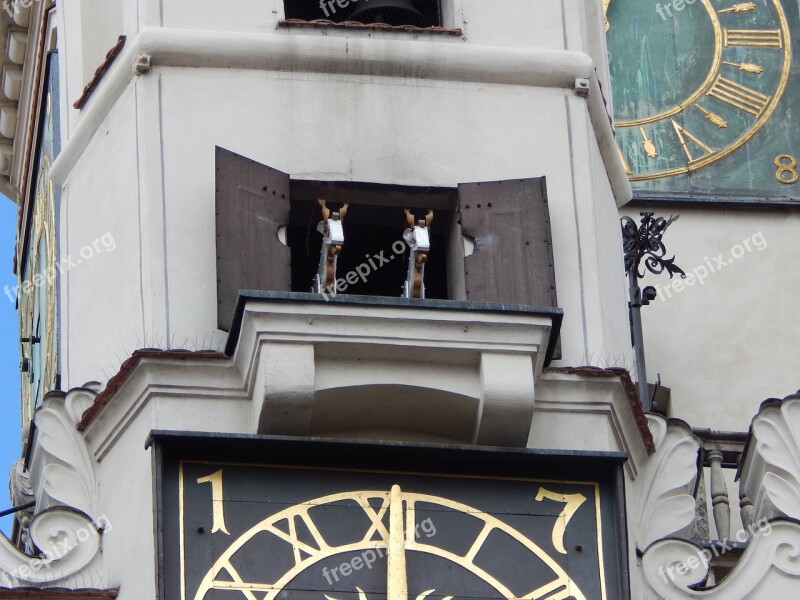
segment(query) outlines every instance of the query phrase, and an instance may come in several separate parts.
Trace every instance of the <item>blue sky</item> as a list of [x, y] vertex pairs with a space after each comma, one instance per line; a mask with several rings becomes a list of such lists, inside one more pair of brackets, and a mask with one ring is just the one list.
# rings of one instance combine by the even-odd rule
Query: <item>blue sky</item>
[[[7, 483], [11, 466], [21, 452], [20, 435], [20, 389], [18, 316], [14, 303], [10, 301], [6, 295], [0, 295], [0, 379], [3, 383], [0, 399], [0, 511], [11, 506]], [[12, 271], [15, 242], [16, 218], [17, 206], [7, 198], [0, 194], [0, 288], [7, 285], [12, 288], [18, 282]], [[9, 535], [14, 518], [10, 516], [0, 519], [0, 529]]]

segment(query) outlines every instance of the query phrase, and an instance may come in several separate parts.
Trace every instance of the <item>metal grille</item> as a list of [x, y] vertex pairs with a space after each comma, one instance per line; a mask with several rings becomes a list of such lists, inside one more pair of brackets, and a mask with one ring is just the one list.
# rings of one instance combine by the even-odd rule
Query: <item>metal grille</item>
[[412, 25], [419, 27], [442, 26], [440, 0], [284, 0], [286, 18], [313, 21], [322, 19], [337, 22], [353, 21], [367, 24], [384, 23], [394, 26]]

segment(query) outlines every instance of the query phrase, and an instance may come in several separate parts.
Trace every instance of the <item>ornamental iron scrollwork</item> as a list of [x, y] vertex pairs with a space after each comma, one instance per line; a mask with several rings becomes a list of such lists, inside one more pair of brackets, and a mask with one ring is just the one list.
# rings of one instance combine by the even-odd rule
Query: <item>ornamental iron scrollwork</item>
[[628, 274], [635, 273], [639, 279], [647, 274], [639, 269], [643, 258], [644, 266], [652, 273], [658, 275], [665, 271], [669, 274], [671, 279], [676, 273], [685, 278], [685, 272], [674, 263], [676, 257], [666, 258], [666, 249], [662, 241], [663, 234], [670, 225], [677, 220], [679, 216], [672, 216], [668, 219], [661, 217], [654, 217], [654, 213], [648, 212], [641, 212], [641, 223], [638, 227], [634, 220], [626, 216], [622, 218], [623, 247], [625, 255], [625, 269]]
[[[631, 325], [632, 343], [636, 353], [638, 394], [643, 410], [650, 411], [651, 401], [648, 391], [640, 309], [643, 305], [647, 305], [657, 297], [657, 289], [649, 285], [642, 290], [637, 281], [646, 275], [645, 269], [656, 275], [667, 272], [671, 278], [676, 274], [686, 278], [684, 271], [674, 263], [676, 257], [666, 258], [666, 249], [661, 239], [668, 227], [677, 220], [678, 216], [671, 216], [667, 219], [655, 216], [653, 212], [642, 212], [639, 226], [632, 218], [626, 216], [621, 219], [625, 268], [629, 281], [629, 308]], [[645, 267], [640, 270], [642, 263]]]

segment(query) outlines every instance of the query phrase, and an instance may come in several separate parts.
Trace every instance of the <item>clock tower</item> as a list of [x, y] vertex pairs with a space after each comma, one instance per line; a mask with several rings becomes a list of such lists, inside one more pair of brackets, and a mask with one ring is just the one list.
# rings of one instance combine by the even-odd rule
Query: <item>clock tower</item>
[[[3, 184], [20, 208], [17, 260], [23, 390], [23, 449], [10, 477], [16, 525], [10, 539], [0, 538], [0, 598], [47, 597], [182, 600], [450, 600], [470, 598], [548, 600], [755, 598], [764, 590], [779, 597], [796, 587], [798, 574], [779, 548], [800, 546], [796, 507], [773, 482], [788, 470], [769, 450], [798, 442], [792, 423], [797, 397], [766, 405], [753, 423], [749, 451], [737, 453], [737, 436], [711, 442], [684, 421], [644, 410], [635, 389], [635, 372], [619, 219], [643, 176], [650, 183], [719, 166], [768, 128], [792, 89], [781, 78], [792, 57], [780, 5], [768, 4], [759, 30], [778, 30], [781, 45], [761, 45], [747, 61], [765, 69], [756, 84], [731, 73], [749, 25], [717, 9], [679, 38], [688, 44], [723, 36], [691, 73], [712, 69], [700, 88], [669, 75], [656, 78], [675, 91], [675, 105], [652, 90], [636, 99], [620, 81], [640, 68], [608, 60], [602, 3], [488, 3], [477, 0], [244, 0], [219, 4], [191, 0], [13, 1], [0, 16], [6, 43], [0, 116], [6, 159]], [[626, 35], [614, 2], [608, 7], [609, 36]], [[726, 491], [726, 472], [738, 461], [741, 495]], [[727, 528], [742, 528], [746, 539], [720, 553]]]

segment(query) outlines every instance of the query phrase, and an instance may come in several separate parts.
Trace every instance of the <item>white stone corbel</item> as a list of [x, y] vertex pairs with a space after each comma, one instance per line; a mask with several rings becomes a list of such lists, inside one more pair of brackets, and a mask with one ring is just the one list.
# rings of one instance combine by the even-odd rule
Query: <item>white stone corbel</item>
[[308, 344], [270, 343], [262, 351], [265, 374], [264, 394], [258, 395], [254, 404], [255, 420], [259, 425], [259, 433], [290, 435], [308, 435], [313, 413], [315, 385], [315, 368], [314, 345]]
[[755, 520], [787, 517], [800, 520], [800, 392], [781, 400], [769, 400], [763, 403], [752, 423], [750, 436], [741, 471], [741, 484], [753, 506]]
[[534, 366], [529, 355], [504, 354], [483, 352], [480, 361], [481, 401], [478, 419], [478, 427], [475, 442], [482, 445], [499, 446], [525, 446], [529, 436], [533, 418], [534, 404]]
[[648, 423], [653, 434], [656, 450], [649, 458], [642, 472], [634, 484], [635, 507], [633, 514], [635, 521], [632, 525], [638, 549], [643, 550], [656, 541], [668, 536], [689, 537], [695, 517], [695, 500], [693, 493], [698, 474], [698, 455], [701, 442], [692, 434], [691, 429], [686, 423], [675, 419], [665, 419], [657, 415], [649, 414]]
[[[0, 536], [0, 567], [4, 581], [9, 579], [22, 585], [52, 583], [71, 577], [92, 563], [100, 548], [100, 531], [109, 528], [104, 518], [98, 515], [96, 500], [97, 495], [94, 462], [86, 446], [83, 436], [77, 429], [76, 412], [67, 408], [80, 406], [80, 398], [94, 393], [87, 389], [78, 389], [65, 394], [49, 393], [34, 416], [36, 431], [35, 443], [25, 476], [36, 502], [29, 528], [28, 552], [23, 552], [4, 536]], [[19, 478], [15, 482], [19, 489]]]
[[710, 589], [701, 591], [692, 589], [706, 580], [711, 552], [684, 540], [666, 539], [656, 542], [647, 549], [642, 559], [642, 567], [647, 583], [660, 600], [741, 600], [784, 599], [795, 598], [800, 585], [800, 524], [792, 521], [765, 522], [755, 532], [745, 552], [736, 566], [721, 583]]

